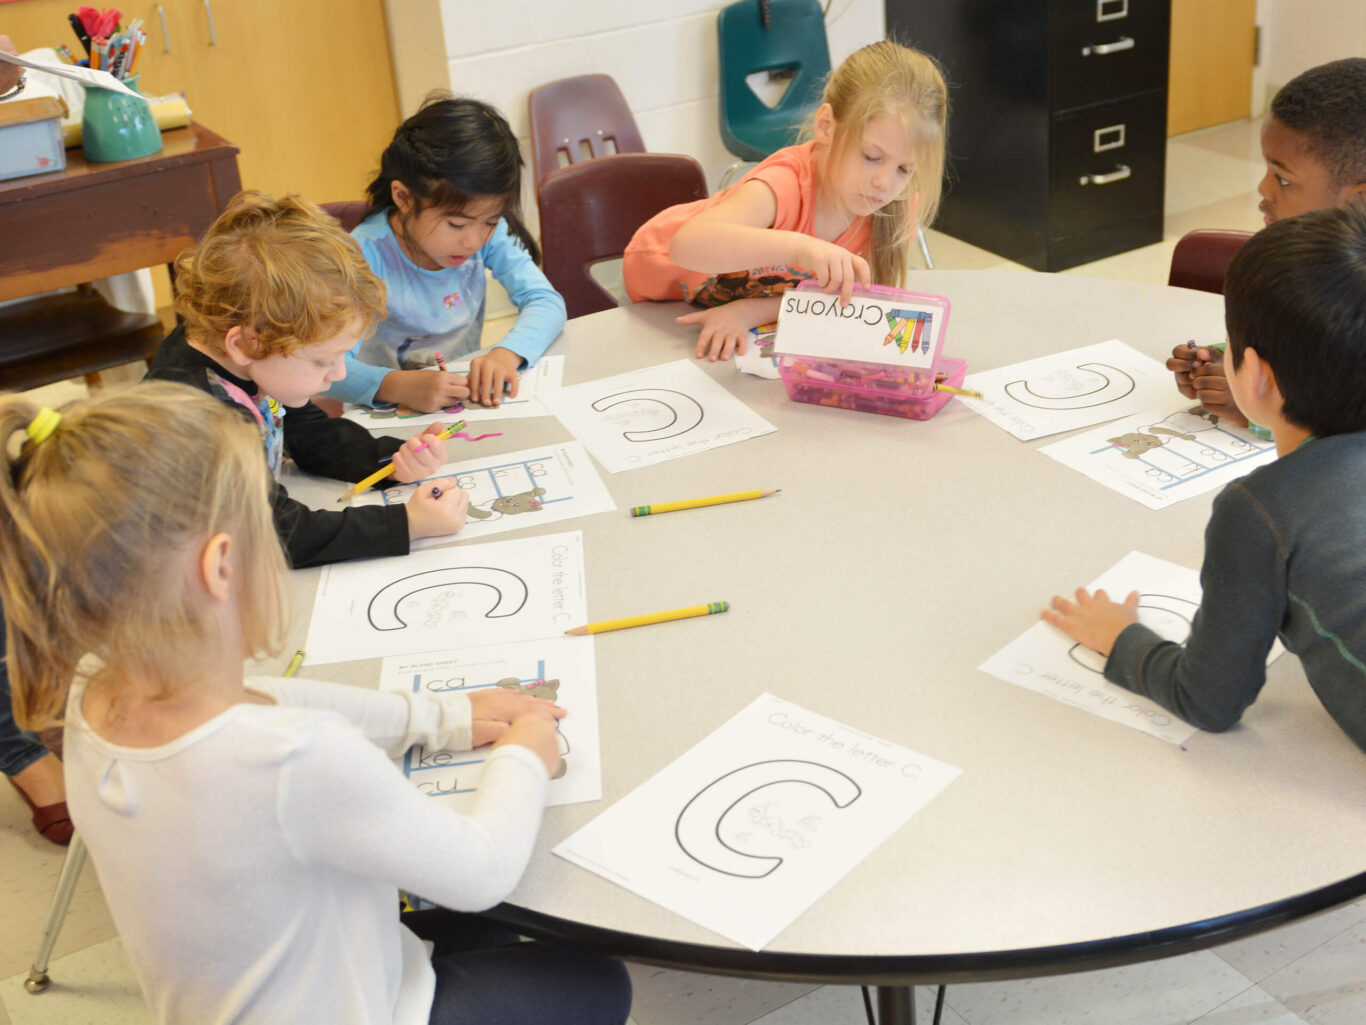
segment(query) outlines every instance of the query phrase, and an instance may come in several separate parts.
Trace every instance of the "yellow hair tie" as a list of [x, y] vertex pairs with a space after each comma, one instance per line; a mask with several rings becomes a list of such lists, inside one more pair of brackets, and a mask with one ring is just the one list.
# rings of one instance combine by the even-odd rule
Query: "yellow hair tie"
[[26, 428], [27, 437], [32, 444], [37, 445], [48, 439], [55, 431], [61, 420], [61, 414], [52, 408], [42, 407]]

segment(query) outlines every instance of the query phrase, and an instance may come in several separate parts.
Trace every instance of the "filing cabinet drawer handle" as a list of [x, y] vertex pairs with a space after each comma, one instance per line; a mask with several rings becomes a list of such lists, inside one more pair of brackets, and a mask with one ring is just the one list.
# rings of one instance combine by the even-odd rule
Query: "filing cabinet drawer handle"
[[1083, 186], [1090, 184], [1103, 185], [1121, 181], [1130, 177], [1132, 173], [1131, 169], [1128, 165], [1120, 164], [1114, 171], [1095, 175], [1084, 175], [1079, 178], [1079, 184]]
[[1119, 40], [1109, 43], [1084, 46], [1080, 49], [1083, 56], [1111, 54], [1132, 49], [1136, 46], [1135, 41], [1132, 37], [1122, 36]]

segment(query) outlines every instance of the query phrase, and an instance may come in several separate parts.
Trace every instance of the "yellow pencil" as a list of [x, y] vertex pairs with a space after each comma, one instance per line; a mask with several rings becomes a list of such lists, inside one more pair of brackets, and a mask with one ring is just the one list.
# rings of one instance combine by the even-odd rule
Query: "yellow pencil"
[[692, 607], [588, 624], [584, 626], [572, 628], [566, 631], [566, 635], [578, 635], [593, 634], [638, 626], [726, 612], [729, 607], [728, 602], [722, 601]]
[[[338, 502], [345, 501], [351, 497], [362, 492], [395, 471], [393, 461], [350, 487], [338, 498]], [[463, 429], [465, 425], [463, 421], [459, 421], [439, 433], [435, 438], [444, 441]], [[430, 440], [417, 447], [414, 452], [420, 452], [431, 444]]]
[[297, 649], [284, 673], [284, 677], [293, 677], [297, 672], [300, 667], [305, 656], [305, 649]]
[[944, 392], [955, 395], [980, 399], [984, 398], [983, 393], [974, 390], [962, 389], [939, 383], [934, 384], [934, 390]]
[[756, 489], [746, 491], [679, 501], [634, 507], [631, 510], [631, 516], [636, 517], [716, 505], [762, 498], [775, 493], [782, 489]]

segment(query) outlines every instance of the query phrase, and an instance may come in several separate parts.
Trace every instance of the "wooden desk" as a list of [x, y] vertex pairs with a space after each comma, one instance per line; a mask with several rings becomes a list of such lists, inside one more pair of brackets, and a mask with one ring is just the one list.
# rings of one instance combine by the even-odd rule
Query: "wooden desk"
[[[1199, 567], [1212, 494], [1154, 512], [1035, 451], [1054, 438], [1022, 443], [955, 401], [926, 423], [789, 402], [780, 383], [738, 374], [730, 363], [697, 365], [780, 429], [767, 437], [604, 478], [620, 510], [531, 530], [584, 532], [590, 619], [725, 598], [728, 615], [601, 635], [596, 642], [604, 802], [549, 808], [535, 854], [510, 902], [491, 913], [529, 935], [560, 938], [632, 960], [742, 976], [883, 985], [885, 1021], [908, 1021], [905, 984], [1021, 978], [1150, 960], [1222, 943], [1366, 894], [1366, 759], [1313, 697], [1295, 656], [1282, 656], [1241, 725], [1225, 734], [1198, 733], [1180, 748], [988, 676], [976, 667], [1031, 625], [1051, 595], [1089, 582], [1132, 549]], [[963, 769], [961, 776], [758, 954], [550, 854], [553, 846], [716, 729], [763, 691]], [[951, 299], [946, 352], [981, 370], [1116, 337], [1157, 358], [1185, 339], [1223, 339], [1221, 297], [1164, 286], [1030, 273], [917, 271], [913, 286]], [[678, 304], [646, 304], [572, 320], [553, 351], [567, 354], [566, 384], [690, 356], [697, 333], [672, 324]], [[782, 494], [758, 502], [631, 520], [630, 505], [757, 487], [782, 487]], [[505, 436], [479, 444], [484, 455], [564, 440], [565, 430], [551, 418], [500, 423]], [[304, 668], [305, 675], [375, 686], [379, 661]], [[317, 570], [297, 572], [298, 614], [289, 649], [303, 643]], [[330, 482], [305, 500], [332, 502], [337, 487]]]
[[194, 124], [163, 133], [164, 150], [152, 156], [111, 163], [89, 163], [79, 148], [67, 151], [68, 165], [63, 171], [0, 181], [0, 301], [7, 300], [173, 261], [182, 250], [194, 244], [241, 186], [236, 163], [237, 148], [202, 125]]

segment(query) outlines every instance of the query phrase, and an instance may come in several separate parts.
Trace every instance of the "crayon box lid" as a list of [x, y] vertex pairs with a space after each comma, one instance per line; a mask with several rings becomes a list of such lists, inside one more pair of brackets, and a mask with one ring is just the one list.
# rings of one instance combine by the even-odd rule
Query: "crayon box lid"
[[60, 120], [66, 109], [64, 101], [50, 95], [0, 102], [0, 180], [61, 170], [66, 166], [65, 149], [61, 134]]
[[854, 290], [850, 304], [842, 307], [838, 294], [827, 294], [809, 280], [783, 293], [773, 350], [778, 355], [812, 357], [887, 366], [922, 372], [930, 388], [941, 357], [950, 307], [947, 297], [880, 286]]

